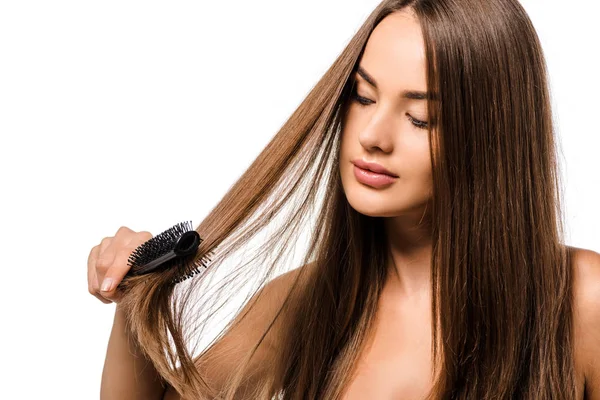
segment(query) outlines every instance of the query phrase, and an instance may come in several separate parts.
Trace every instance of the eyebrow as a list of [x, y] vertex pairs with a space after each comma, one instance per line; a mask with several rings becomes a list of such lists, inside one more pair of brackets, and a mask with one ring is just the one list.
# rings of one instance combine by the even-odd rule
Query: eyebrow
[[[435, 100], [437, 96], [436, 96], [431, 92], [427, 92], [415, 90], [406, 90], [401, 93], [401, 98], [409, 99], [414, 100]], [[359, 65], [356, 72], [368, 83], [372, 86], [377, 89], [378, 87], [376, 80], [362, 67]]]

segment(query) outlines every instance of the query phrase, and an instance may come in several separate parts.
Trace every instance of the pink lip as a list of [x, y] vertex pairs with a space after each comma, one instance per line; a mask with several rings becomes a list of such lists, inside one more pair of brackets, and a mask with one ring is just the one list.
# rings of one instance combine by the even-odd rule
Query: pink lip
[[355, 177], [358, 181], [362, 183], [373, 187], [380, 188], [389, 185], [397, 180], [399, 178], [384, 174], [378, 173], [367, 170], [361, 168], [354, 164], [354, 173]]
[[382, 166], [376, 163], [367, 162], [360, 159], [356, 159], [352, 161], [353, 164], [361, 169], [371, 171], [379, 174], [383, 174], [388, 175], [392, 177], [398, 177], [397, 175], [389, 171]]

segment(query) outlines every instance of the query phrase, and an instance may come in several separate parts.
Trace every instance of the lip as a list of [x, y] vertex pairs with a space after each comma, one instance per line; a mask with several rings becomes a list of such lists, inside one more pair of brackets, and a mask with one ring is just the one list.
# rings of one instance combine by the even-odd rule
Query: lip
[[364, 161], [360, 159], [356, 159], [352, 161], [354, 165], [363, 170], [366, 170], [374, 172], [380, 174], [384, 174], [392, 177], [397, 178], [398, 176], [384, 168], [384, 167], [376, 163], [368, 162]]
[[399, 178], [385, 174], [373, 172], [369, 170], [363, 169], [359, 167], [355, 164], [353, 168], [355, 177], [359, 182], [375, 188], [381, 188], [390, 185], [395, 182]]

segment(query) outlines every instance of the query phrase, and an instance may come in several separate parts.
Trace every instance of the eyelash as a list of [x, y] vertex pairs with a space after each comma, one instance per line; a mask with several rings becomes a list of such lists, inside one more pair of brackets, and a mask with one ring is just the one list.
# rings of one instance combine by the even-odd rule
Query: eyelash
[[[368, 106], [372, 100], [363, 97], [359, 95], [358, 94], [356, 88], [354, 88], [351, 94], [351, 98], [358, 103], [361, 107]], [[427, 122], [418, 120], [409, 115], [408, 117], [415, 127], [421, 129], [426, 129], [428, 128], [428, 124]]]

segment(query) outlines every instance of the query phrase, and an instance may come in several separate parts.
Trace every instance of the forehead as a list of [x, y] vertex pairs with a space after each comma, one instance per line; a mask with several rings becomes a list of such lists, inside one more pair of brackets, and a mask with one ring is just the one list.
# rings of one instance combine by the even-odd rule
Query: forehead
[[368, 39], [360, 64], [365, 69], [376, 79], [381, 91], [400, 91], [407, 88], [426, 91], [425, 52], [423, 38], [418, 20], [407, 11], [402, 10], [386, 16], [376, 27]]

